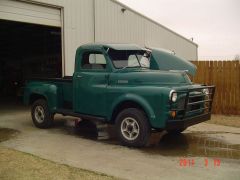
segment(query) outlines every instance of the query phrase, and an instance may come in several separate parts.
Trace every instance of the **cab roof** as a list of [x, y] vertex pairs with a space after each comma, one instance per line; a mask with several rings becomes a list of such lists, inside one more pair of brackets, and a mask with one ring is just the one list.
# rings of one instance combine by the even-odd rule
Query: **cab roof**
[[95, 50], [103, 48], [108, 48], [116, 50], [145, 50], [139, 46], [135, 44], [119, 44], [115, 43], [117, 44], [100, 43], [89, 43], [91, 44], [86, 44], [79, 47], [78, 49], [89, 49], [94, 50], [95, 48]]

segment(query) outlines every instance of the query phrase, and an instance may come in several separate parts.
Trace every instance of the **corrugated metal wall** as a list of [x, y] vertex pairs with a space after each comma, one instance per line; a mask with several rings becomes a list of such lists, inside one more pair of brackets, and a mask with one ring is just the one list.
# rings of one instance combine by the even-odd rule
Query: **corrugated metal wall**
[[180, 56], [189, 60], [197, 60], [197, 45], [174, 33], [162, 26], [131, 10], [127, 9], [124, 13], [120, 10], [124, 7], [119, 3], [117, 3], [112, 0], [96, 0], [96, 7], [95, 5], [96, 13], [95, 15], [96, 19], [96, 41], [99, 42], [125, 43], [135, 43], [141, 45], [141, 46], [165, 48], [170, 50], [174, 50], [178, 56]]
[[[197, 60], [197, 45], [170, 31], [156, 23], [131, 10], [126, 10], [123, 14], [121, 10], [123, 6], [122, 4], [114, 2], [114, 0], [41, 0], [31, 0], [29, 1], [43, 3], [63, 7], [64, 25], [64, 43], [65, 65], [65, 75], [72, 75], [74, 68], [74, 61], [76, 48], [82, 44], [93, 42], [96, 40], [96, 42], [119, 43], [135, 43], [142, 46], [166, 48], [167, 49], [173, 50], [180, 56], [190, 60]], [[93, 24], [95, 19], [95, 25]]]
[[109, 0], [96, 0], [95, 3], [96, 3], [95, 7], [96, 31], [96, 42], [100, 42], [123, 43], [135, 43], [143, 46], [145, 43], [144, 38], [145, 34], [144, 27], [144, 19], [141, 17], [130, 11], [126, 11], [125, 13], [122, 13], [121, 8], [121, 6]]
[[145, 23], [145, 31], [146, 35], [145, 38], [145, 42], [146, 46], [153, 47], [158, 47], [167, 49], [172, 50], [176, 53], [176, 55], [187, 59], [190, 60], [197, 60], [197, 45], [192, 43], [189, 41], [158, 25], [150, 21], [146, 20]]

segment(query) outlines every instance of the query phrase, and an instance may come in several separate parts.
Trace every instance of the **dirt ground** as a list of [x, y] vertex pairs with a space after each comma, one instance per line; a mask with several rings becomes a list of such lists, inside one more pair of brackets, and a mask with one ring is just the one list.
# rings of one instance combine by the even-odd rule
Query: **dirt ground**
[[24, 153], [14, 150], [6, 148], [0, 146], [0, 180], [15, 179], [22, 180], [29, 179], [33, 179], [31, 180], [37, 179], [41, 180], [52, 179], [65, 180], [69, 179], [74, 180], [80, 179], [89, 180], [95, 179], [98, 180], [109, 180], [118, 179], [102, 174], [96, 173], [91, 171], [83, 170], [78, 168], [74, 168], [69, 166], [56, 163], [46, 160], [40, 158], [29, 154]]
[[210, 121], [207, 121], [207, 123], [216, 124], [227, 126], [237, 127], [240, 128], [240, 116], [234, 116], [218, 115], [212, 115], [212, 117]]
[[[0, 127], [18, 130], [16, 136], [12, 137], [8, 140], [0, 143], [0, 154], [7, 153], [4, 157], [0, 157], [0, 160], [8, 157], [13, 151], [18, 153], [18, 151], [25, 152], [17, 155], [21, 158], [18, 160], [23, 169], [29, 167], [27, 163], [21, 163], [24, 159], [25, 155], [32, 157], [39, 157], [43, 163], [50, 163], [52, 168], [50, 169], [53, 179], [59, 175], [71, 179], [71, 174], [75, 174], [78, 169], [72, 170], [68, 169], [71, 167], [90, 170], [94, 172], [107, 174], [106, 178], [113, 178], [110, 176], [126, 179], [160, 179], [160, 178], [177, 180], [182, 179], [188, 180], [193, 179], [223, 179], [238, 180], [240, 176], [240, 128], [206, 123], [202, 123], [189, 128], [180, 135], [176, 136], [169, 135], [165, 132], [153, 134], [147, 147], [138, 149], [123, 147], [119, 143], [115, 138], [112, 127], [100, 125], [94, 126], [86, 124], [77, 129], [73, 126], [72, 118], [57, 117], [53, 128], [44, 130], [35, 128], [31, 121], [29, 110], [24, 108], [9, 108], [0, 109]], [[27, 170], [32, 176], [37, 178], [44, 173], [44, 165], [39, 164], [38, 170]], [[18, 173], [17, 170], [10, 168], [11, 177]], [[16, 163], [13, 159], [5, 159], [5, 162]], [[64, 174], [58, 173], [53, 173], [59, 169], [63, 169]], [[38, 171], [42, 174], [33, 174]], [[105, 176], [100, 175], [100, 179]], [[38, 160], [29, 160], [37, 162]], [[4, 165], [0, 165], [1, 169]]]

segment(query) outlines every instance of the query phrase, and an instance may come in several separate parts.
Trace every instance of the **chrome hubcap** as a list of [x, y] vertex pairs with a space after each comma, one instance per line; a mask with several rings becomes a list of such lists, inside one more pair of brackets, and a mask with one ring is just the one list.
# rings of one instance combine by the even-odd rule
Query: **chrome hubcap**
[[134, 140], [138, 137], [139, 133], [139, 128], [140, 130], [138, 123], [134, 118], [128, 117], [124, 119], [121, 124], [121, 132], [125, 139], [126, 138], [128, 140]]
[[42, 106], [36, 106], [35, 109], [34, 114], [35, 118], [38, 123], [42, 123], [44, 120], [44, 116], [45, 118], [44, 114], [44, 110]]

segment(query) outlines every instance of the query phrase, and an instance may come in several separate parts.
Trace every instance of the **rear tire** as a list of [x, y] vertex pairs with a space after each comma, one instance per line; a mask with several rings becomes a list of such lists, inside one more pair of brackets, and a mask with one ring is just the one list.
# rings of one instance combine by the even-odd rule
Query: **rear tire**
[[43, 99], [38, 99], [40, 100], [36, 100], [32, 105], [31, 112], [33, 122], [36, 127], [43, 129], [50, 128], [53, 124], [54, 115], [51, 113], [50, 112], [48, 106], [47, 101]]
[[119, 139], [123, 145], [131, 147], [141, 147], [146, 145], [150, 136], [151, 132], [151, 128], [148, 119], [143, 111], [140, 110], [135, 108], [129, 108], [124, 110], [119, 113], [116, 119], [116, 123], [117, 133]]

